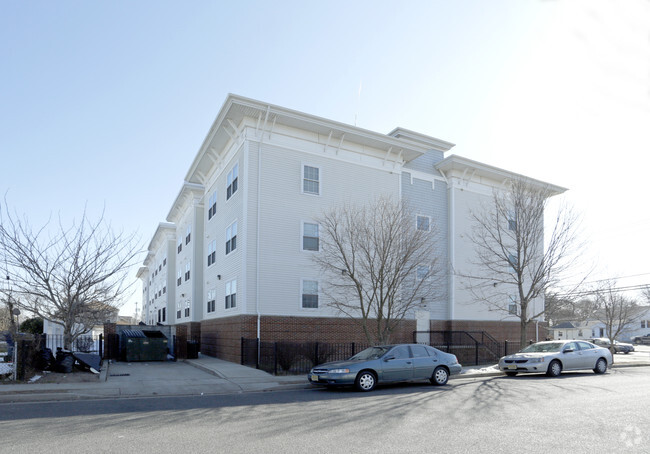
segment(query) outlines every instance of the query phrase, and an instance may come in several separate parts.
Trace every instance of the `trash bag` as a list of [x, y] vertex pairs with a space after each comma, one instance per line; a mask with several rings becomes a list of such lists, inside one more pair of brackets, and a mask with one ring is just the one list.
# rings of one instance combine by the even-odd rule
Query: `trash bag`
[[56, 360], [54, 370], [55, 372], [66, 373], [71, 373], [75, 362], [72, 352], [67, 351], [63, 351], [61, 348], [57, 348]]
[[47, 348], [43, 348], [39, 353], [37, 360], [37, 369], [43, 371], [48, 371], [52, 370], [55, 363], [55, 359], [51, 349]]

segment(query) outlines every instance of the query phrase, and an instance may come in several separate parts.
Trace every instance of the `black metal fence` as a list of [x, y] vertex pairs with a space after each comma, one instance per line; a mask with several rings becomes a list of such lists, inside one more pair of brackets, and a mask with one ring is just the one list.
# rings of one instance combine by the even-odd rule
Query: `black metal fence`
[[[257, 368], [276, 375], [292, 375], [308, 373], [310, 369], [316, 365], [331, 361], [346, 360], [358, 352], [370, 346], [369, 344], [355, 343], [291, 342], [262, 342], [258, 339], [241, 338], [241, 364]], [[418, 343], [430, 345], [442, 351], [456, 355], [460, 363], [465, 366], [495, 364], [501, 356], [520, 351], [520, 342], [507, 341], [499, 342], [487, 333], [480, 331], [473, 332], [463, 331], [426, 331], [428, 332], [414, 332], [414, 339], [420, 339]], [[422, 342], [421, 337], [426, 333], [429, 337], [428, 342]]]
[[330, 361], [345, 360], [370, 345], [360, 343], [332, 343], [310, 342], [299, 343], [293, 342], [261, 342], [257, 339], [251, 339], [241, 338], [241, 364], [257, 368], [276, 375], [294, 375], [306, 373], [315, 365]]

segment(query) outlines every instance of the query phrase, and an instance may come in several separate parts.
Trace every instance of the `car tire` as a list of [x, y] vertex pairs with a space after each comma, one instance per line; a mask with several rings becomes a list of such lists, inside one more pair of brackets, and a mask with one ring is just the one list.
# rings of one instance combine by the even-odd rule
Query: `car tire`
[[372, 391], [376, 386], [377, 381], [376, 377], [372, 372], [368, 371], [361, 371], [357, 376], [355, 381], [355, 385], [356, 389], [360, 391], [367, 392]]
[[557, 360], [553, 360], [549, 365], [548, 369], [547, 370], [546, 375], [550, 377], [557, 377], [561, 374], [562, 370], [562, 366], [560, 362]]
[[505, 372], [507, 376], [511, 377], [515, 377], [518, 373], [519, 372]]
[[443, 367], [440, 366], [435, 368], [435, 369], [430, 380], [432, 384], [438, 386], [442, 386], [447, 383], [449, 378], [449, 374], [447, 370]]
[[596, 364], [594, 370], [593, 368], [594, 373], [599, 374], [604, 374], [607, 370], [607, 361], [603, 358], [599, 358]]

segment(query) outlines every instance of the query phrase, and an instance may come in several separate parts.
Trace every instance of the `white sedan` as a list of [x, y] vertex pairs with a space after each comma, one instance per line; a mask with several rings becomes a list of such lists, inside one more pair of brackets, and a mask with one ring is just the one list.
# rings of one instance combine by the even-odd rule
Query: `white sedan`
[[549, 376], [556, 377], [563, 371], [592, 369], [596, 374], [604, 374], [612, 361], [612, 356], [609, 350], [585, 341], [567, 340], [565, 341], [548, 341], [532, 344], [515, 354], [502, 357], [499, 362], [499, 369], [509, 376], [514, 376], [520, 373], [545, 373]]

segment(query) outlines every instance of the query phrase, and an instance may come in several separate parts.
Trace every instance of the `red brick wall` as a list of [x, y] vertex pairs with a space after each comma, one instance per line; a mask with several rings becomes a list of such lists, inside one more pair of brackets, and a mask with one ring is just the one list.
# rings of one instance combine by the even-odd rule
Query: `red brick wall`
[[[330, 343], [356, 342], [362, 344], [368, 343], [362, 329], [354, 320], [347, 318], [286, 317], [262, 316], [260, 326], [260, 339], [264, 342], [284, 341], [295, 342], [309, 342], [314, 341]], [[241, 361], [241, 338], [253, 339], [257, 338], [257, 317], [253, 315], [244, 315], [203, 321], [199, 329], [201, 337], [201, 353], [237, 363]], [[519, 323], [494, 321], [489, 322], [475, 321], [432, 321], [430, 323], [430, 330], [485, 331], [500, 341], [519, 341]], [[393, 334], [391, 342], [398, 343], [412, 342], [417, 323], [413, 320], [405, 320]], [[530, 324], [528, 328], [529, 338], [535, 340], [535, 324]], [[546, 327], [540, 324], [540, 341], [547, 336]]]

